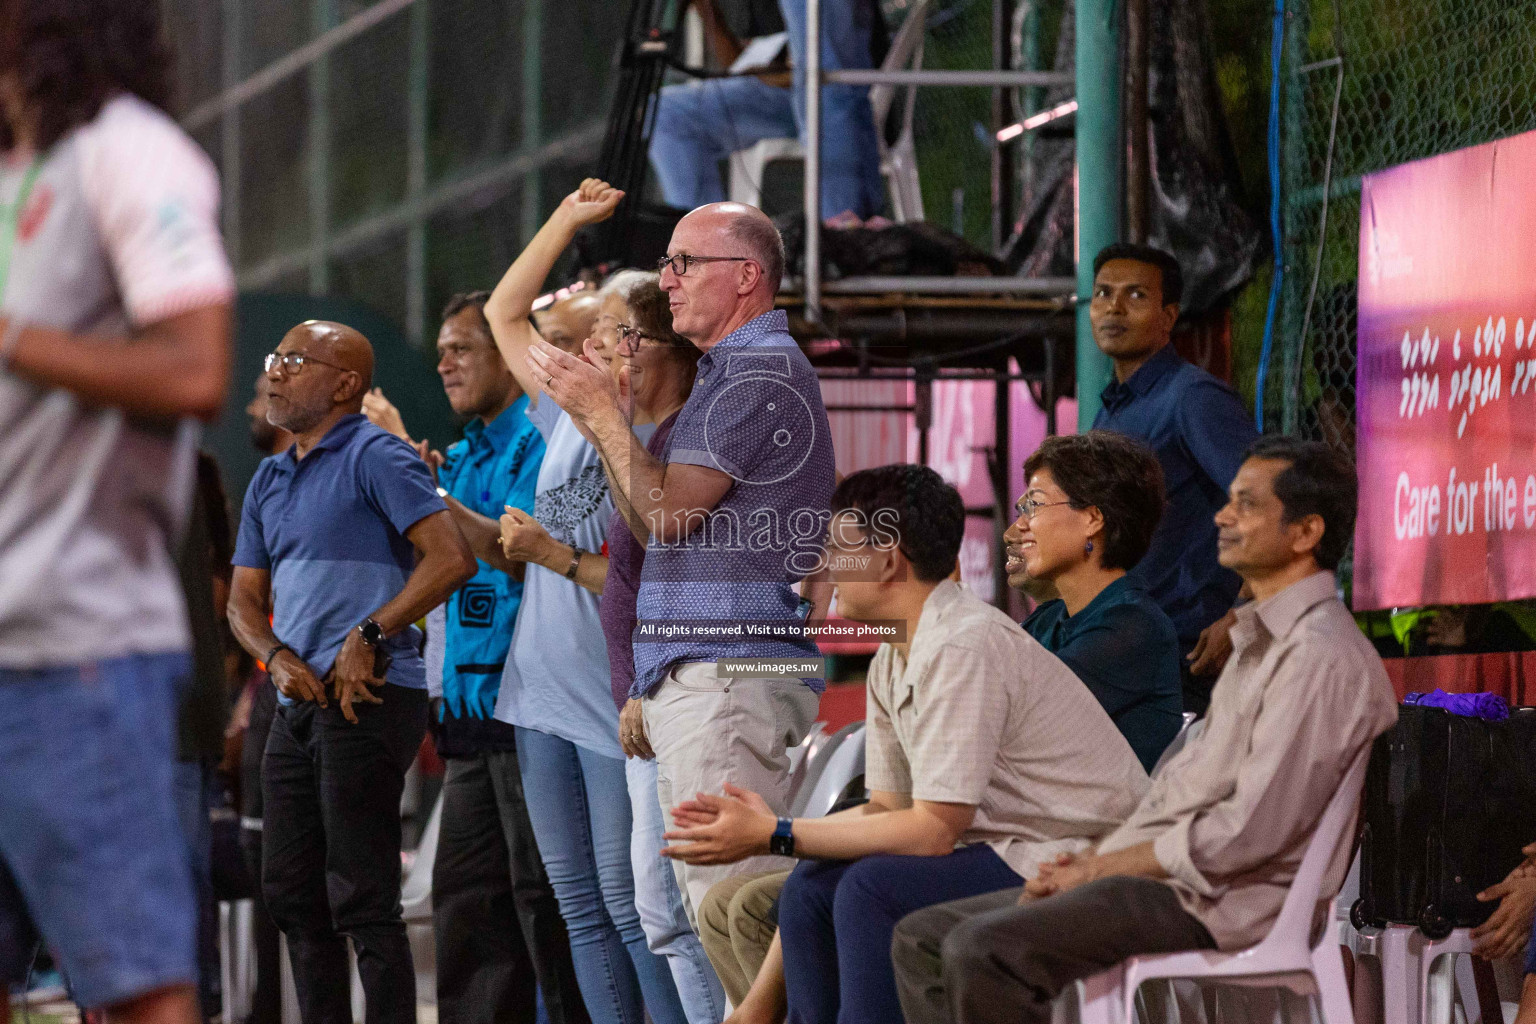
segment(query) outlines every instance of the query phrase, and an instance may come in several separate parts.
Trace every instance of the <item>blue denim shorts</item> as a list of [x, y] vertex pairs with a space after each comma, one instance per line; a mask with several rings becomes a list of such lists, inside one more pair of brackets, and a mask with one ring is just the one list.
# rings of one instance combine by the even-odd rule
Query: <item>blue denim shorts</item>
[[0, 670], [0, 850], [31, 915], [59, 961], [76, 1001], [86, 1008], [107, 1007], [155, 990], [196, 981], [196, 912], [185, 838], [176, 813], [173, 784], [178, 701], [191, 667], [186, 654], [134, 656], [80, 666], [34, 670]]

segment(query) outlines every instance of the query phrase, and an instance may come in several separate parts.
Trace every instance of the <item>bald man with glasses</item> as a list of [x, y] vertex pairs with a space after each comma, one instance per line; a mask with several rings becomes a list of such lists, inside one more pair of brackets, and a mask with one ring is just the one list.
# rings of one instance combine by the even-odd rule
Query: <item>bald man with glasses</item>
[[262, 762], [264, 810], [262, 889], [268, 912], [287, 938], [302, 1016], [306, 1024], [351, 1024], [347, 938], [355, 945], [370, 1024], [415, 1022], [414, 970], [399, 907], [401, 830], [398, 809], [405, 775], [425, 733], [428, 695], [415, 622], [475, 575], [477, 564], [420, 457], [407, 443], [368, 422], [360, 410], [372, 378], [373, 352], [365, 337], [345, 325], [311, 320], [292, 329], [266, 361], [268, 421], [295, 436], [293, 446], [263, 461], [246, 492], [235, 556], [229, 620], [237, 640], [270, 671], [280, 699]]

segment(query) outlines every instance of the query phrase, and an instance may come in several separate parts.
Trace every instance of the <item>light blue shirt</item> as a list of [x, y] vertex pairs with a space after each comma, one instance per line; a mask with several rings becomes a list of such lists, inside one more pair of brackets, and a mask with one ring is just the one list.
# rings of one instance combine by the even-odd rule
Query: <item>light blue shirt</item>
[[[495, 710], [497, 720], [551, 734], [606, 756], [621, 759], [625, 756], [618, 742], [618, 712], [611, 697], [610, 669], [596, 595], [549, 568], [528, 564], [523, 594]], [[547, 449], [539, 473], [533, 516], [558, 541], [595, 553], [603, 552], [607, 525], [614, 507], [598, 452], [579, 432], [571, 418], [546, 394], [526, 414], [544, 437]], [[636, 430], [644, 442], [655, 428], [647, 425]]]

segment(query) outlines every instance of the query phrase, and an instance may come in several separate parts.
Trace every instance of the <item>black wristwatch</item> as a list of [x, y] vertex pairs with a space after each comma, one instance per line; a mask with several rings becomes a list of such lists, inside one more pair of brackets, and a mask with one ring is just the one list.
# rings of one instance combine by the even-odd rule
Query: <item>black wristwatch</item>
[[277, 642], [267, 653], [262, 663], [267, 666], [269, 671], [274, 657], [278, 653], [285, 650], [295, 654], [290, 646], [282, 642]]
[[364, 643], [373, 648], [378, 648], [386, 640], [384, 628], [370, 617], [357, 627]]
[[771, 854], [791, 857], [795, 856], [795, 842], [792, 830], [793, 826], [793, 819], [788, 817], [779, 817], [769, 843], [769, 850]]

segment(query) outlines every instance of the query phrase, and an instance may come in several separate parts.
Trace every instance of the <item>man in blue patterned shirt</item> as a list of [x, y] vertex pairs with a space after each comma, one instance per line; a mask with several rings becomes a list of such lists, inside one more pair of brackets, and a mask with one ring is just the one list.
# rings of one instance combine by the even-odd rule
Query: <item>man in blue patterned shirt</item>
[[[643, 730], [658, 762], [658, 796], [664, 811], [699, 792], [718, 792], [725, 782], [758, 792], [781, 812], [788, 793], [787, 747], [799, 742], [814, 718], [824, 686], [816, 645], [802, 633], [805, 615], [793, 585], [820, 567], [835, 473], [829, 427], [816, 374], [787, 331], [787, 318], [773, 306], [784, 265], [783, 241], [761, 210], [723, 202], [701, 207], [680, 220], [660, 268], [676, 331], [704, 352], [693, 391], [677, 418], [662, 460], [651, 456], [625, 422], [618, 395], [604, 373], [549, 346], [536, 346], [529, 358], [550, 392], [594, 440], [617, 484], [616, 501], [637, 535], [650, 537], [639, 594], [633, 696], [644, 699]], [[730, 865], [677, 865], [691, 919], [710, 885], [726, 875], [770, 870], [788, 862], [763, 856]], [[733, 677], [717, 662], [728, 657], [780, 663], [785, 671], [764, 668]]]

